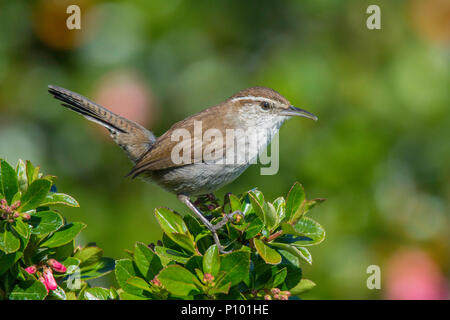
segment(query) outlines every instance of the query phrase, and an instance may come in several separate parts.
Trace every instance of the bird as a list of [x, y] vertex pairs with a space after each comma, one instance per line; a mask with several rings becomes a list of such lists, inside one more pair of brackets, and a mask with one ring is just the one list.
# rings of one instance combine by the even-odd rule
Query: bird
[[304, 117], [317, 121], [317, 116], [305, 110], [295, 107], [283, 96], [271, 88], [259, 86], [251, 87], [237, 92], [224, 101], [175, 123], [161, 136], [157, 137], [149, 130], [137, 123], [114, 113], [79, 94], [58, 86], [48, 85], [48, 92], [61, 102], [63, 106], [106, 128], [117, 145], [121, 147], [134, 165], [128, 176], [134, 178], [139, 177], [147, 181], [153, 182], [177, 196], [210, 231], [220, 252], [227, 253], [226, 248], [221, 245], [217, 231], [227, 223], [236, 212], [225, 214], [221, 222], [212, 224], [192, 202], [191, 197], [212, 193], [233, 181], [249, 167], [260, 153], [265, 150], [284, 122], [294, 116]]

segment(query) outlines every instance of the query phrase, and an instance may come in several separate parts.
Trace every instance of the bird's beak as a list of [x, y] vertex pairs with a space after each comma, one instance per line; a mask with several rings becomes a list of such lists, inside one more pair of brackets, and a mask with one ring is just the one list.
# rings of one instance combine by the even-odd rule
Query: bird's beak
[[308, 118], [313, 120], [316, 121], [318, 120], [318, 117], [311, 113], [307, 111], [293, 106], [289, 106], [289, 108], [285, 110], [282, 111], [281, 114], [287, 116], [300, 116]]

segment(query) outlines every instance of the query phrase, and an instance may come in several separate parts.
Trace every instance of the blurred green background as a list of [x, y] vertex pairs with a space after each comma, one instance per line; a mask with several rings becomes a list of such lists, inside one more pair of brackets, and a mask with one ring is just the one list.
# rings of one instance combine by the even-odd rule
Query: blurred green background
[[[285, 194], [297, 179], [305, 186], [308, 196], [329, 198], [311, 214], [327, 229], [327, 241], [312, 249], [313, 265], [304, 267], [304, 275], [319, 285], [304, 297], [310, 299], [356, 299], [449, 298], [450, 250], [449, 226], [450, 172], [450, 74], [449, 70], [450, 2], [446, 0], [410, 1], [313, 0], [309, 1], [223, 1], [139, 0], [135, 1], [55, 0], [34, 1], [17, 0], [0, 2], [0, 156], [15, 164], [18, 158], [29, 159], [49, 173], [58, 175], [58, 191], [72, 194], [82, 207], [62, 211], [71, 221], [82, 221], [89, 224], [79, 242], [96, 241], [108, 257], [124, 257], [135, 241], [154, 242], [162, 235], [153, 216], [154, 207], [165, 206], [187, 213], [176, 197], [151, 184], [123, 177], [132, 167], [125, 155], [109, 138], [104, 129], [61, 107], [47, 92], [47, 84], [59, 85], [80, 93], [118, 113], [137, 121], [161, 136], [174, 122], [221, 101], [243, 88], [258, 85], [273, 87], [296, 105], [319, 115], [319, 122], [292, 118], [280, 131], [280, 170], [276, 176], [260, 176], [259, 166], [253, 166], [234, 182], [217, 193], [221, 198], [226, 192], [241, 193], [257, 186], [270, 200]], [[369, 290], [366, 285], [368, 265], [381, 266], [382, 290]], [[81, 7], [81, 30], [68, 30], [66, 7], [75, 3]], [[366, 9], [372, 3], [381, 7], [381, 30], [368, 30]], [[114, 277], [100, 280], [100, 285], [109, 285]]]

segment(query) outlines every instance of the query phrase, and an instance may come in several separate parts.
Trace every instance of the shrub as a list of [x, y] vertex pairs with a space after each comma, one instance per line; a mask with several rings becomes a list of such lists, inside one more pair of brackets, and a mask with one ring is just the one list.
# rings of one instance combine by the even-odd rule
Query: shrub
[[[132, 251], [126, 250], [130, 258], [115, 260], [103, 256], [103, 251], [94, 244], [89, 244], [83, 247], [75, 247], [74, 238], [87, 226], [80, 222], [68, 223], [54, 207], [59, 206], [79, 207], [77, 201], [69, 195], [56, 192], [54, 176], [43, 174], [29, 162], [19, 161], [15, 170], [4, 159], [0, 162], [0, 299], [101, 299], [252, 299], [283, 300], [296, 297], [315, 286], [313, 282], [303, 278], [301, 263], [312, 264], [312, 259], [308, 247], [322, 242], [325, 238], [325, 231], [321, 225], [305, 215], [315, 206], [321, 203], [324, 199], [307, 200], [302, 186], [298, 182], [293, 185], [286, 198], [280, 197], [271, 202], [265, 199], [263, 193], [256, 189], [239, 196], [227, 194], [222, 203], [212, 194], [199, 197], [195, 204], [213, 224], [221, 223], [228, 213], [237, 213], [219, 230], [220, 241], [227, 248], [227, 253], [220, 253], [207, 228], [190, 215], [183, 216], [167, 208], [156, 208], [155, 216], [163, 231], [162, 240], [155, 244], [136, 243]], [[119, 289], [90, 287], [88, 280], [100, 277], [115, 269]]]

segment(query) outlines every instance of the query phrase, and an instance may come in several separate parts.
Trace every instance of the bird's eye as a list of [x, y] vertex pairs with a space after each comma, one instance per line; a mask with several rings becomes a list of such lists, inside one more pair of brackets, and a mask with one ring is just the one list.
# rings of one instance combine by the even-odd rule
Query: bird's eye
[[267, 110], [271, 108], [271, 107], [270, 103], [265, 101], [264, 103], [263, 101], [261, 105], [262, 109]]

